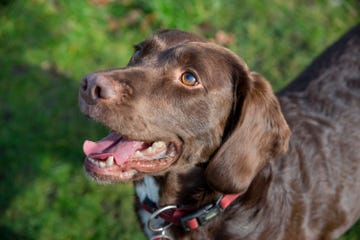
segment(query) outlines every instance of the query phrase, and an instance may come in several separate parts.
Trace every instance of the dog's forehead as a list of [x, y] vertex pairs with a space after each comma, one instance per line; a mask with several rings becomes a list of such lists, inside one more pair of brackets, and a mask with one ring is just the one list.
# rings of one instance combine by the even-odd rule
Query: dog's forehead
[[201, 78], [207, 81], [202, 83], [209, 86], [212, 85], [216, 86], [220, 83], [222, 84], [226, 79], [230, 79], [235, 65], [246, 70], [247, 68], [246, 64], [236, 54], [221, 46], [207, 41], [201, 37], [194, 34], [177, 30], [167, 30], [158, 32], [140, 44], [139, 46], [142, 52], [142, 60], [138, 66], [146, 66], [150, 69], [156, 69], [162, 73], [173, 76], [175, 72], [178, 76], [182, 71], [193, 70], [199, 74]]
[[204, 45], [198, 45], [193, 42], [187, 42], [189, 43], [184, 43], [171, 48], [166, 49], [162, 51], [158, 52], [157, 57], [156, 55], [157, 61], [156, 61], [160, 66], [164, 66], [167, 68], [172, 66], [174, 67], [178, 67], [186, 69], [187, 68], [195, 68], [194, 70], [211, 68], [211, 65], [216, 64], [224, 57], [219, 53], [213, 51], [210, 46]]
[[206, 42], [186, 42], [167, 49], [161, 50], [156, 54], [157, 62], [160, 66], [169, 65], [167, 66], [174, 65], [186, 68], [189, 67], [218, 70], [230, 71], [233, 62], [240, 60], [235, 54], [228, 50], [218, 45], [212, 43]]
[[167, 57], [160, 59], [159, 58], [167, 55], [169, 57], [174, 57], [179, 60], [180, 59], [189, 59], [189, 56], [196, 59], [196, 56], [208, 57], [212, 59], [222, 58], [222, 56], [229, 60], [233, 54], [228, 50], [223, 47], [213, 43], [208, 42], [207, 40], [202, 37], [195, 34], [179, 30], [163, 30], [157, 32], [153, 35], [144, 41], [138, 44], [142, 50], [142, 51], [145, 56], [149, 54], [158, 58], [157, 60], [168, 60]]
[[157, 32], [151, 37], [156, 41], [157, 41], [161, 42], [169, 47], [170, 47], [187, 42], [207, 42], [207, 40], [193, 33], [186, 32], [178, 30], [165, 30]]
[[159, 31], [155, 33], [151, 36], [138, 44], [137, 45], [137, 46], [141, 46], [142, 49], [146, 49], [150, 48], [153, 49], [162, 50], [174, 47], [181, 44], [189, 42], [208, 42], [203, 38], [195, 34], [178, 30], [162, 30], [164, 31]]

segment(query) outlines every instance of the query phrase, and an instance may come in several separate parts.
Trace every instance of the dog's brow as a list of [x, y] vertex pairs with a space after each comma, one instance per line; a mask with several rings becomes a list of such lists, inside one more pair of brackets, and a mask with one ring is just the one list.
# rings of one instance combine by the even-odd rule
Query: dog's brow
[[133, 45], [133, 49], [136, 50], [140, 50], [141, 48], [142, 43], [137, 44]]

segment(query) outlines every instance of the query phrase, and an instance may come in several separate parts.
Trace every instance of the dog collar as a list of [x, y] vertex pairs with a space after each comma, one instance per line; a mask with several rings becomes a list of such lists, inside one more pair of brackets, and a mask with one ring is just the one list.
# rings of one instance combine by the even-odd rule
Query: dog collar
[[[147, 197], [142, 203], [143, 208], [147, 211], [152, 214], [150, 219], [148, 223], [149, 228], [153, 231], [162, 231], [169, 227], [173, 224], [182, 227], [186, 231], [190, 231], [196, 229], [210, 221], [217, 216], [222, 212], [233, 202], [242, 194], [230, 194], [226, 195], [221, 195], [215, 202], [211, 203], [199, 208], [191, 207], [178, 207], [174, 205], [171, 205], [159, 208], [156, 204]], [[159, 228], [153, 227], [152, 222], [154, 219], [159, 217], [162, 218], [166, 223], [166, 225]]]

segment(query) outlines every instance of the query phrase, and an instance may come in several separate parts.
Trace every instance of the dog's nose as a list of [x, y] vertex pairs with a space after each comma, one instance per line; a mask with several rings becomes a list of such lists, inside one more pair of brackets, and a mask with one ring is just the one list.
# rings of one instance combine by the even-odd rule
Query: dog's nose
[[115, 92], [114, 87], [111, 80], [102, 75], [98, 73], [93, 73], [85, 76], [81, 83], [80, 92], [81, 96], [87, 103], [92, 104], [93, 104], [100, 100], [104, 100], [113, 98], [115, 96]]

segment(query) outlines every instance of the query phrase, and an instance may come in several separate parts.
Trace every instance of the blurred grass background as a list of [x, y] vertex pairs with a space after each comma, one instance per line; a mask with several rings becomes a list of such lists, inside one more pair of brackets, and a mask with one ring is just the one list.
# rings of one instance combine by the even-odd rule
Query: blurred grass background
[[[133, 51], [132, 46], [156, 30], [162, 28], [177, 28], [198, 33], [230, 48], [243, 57], [251, 68], [262, 73], [278, 90], [296, 76], [317, 54], [360, 20], [360, 3], [356, 0], [271, 0], [267, 1], [253, 0], [234, 1], [228, 0], [187, 0], [177, 1], [155, 0], [94, 0], [90, 1], [30, 0], [0, 0], [0, 7], [0, 182], [0, 239], [144, 239], [132, 210], [133, 190], [130, 184], [100, 186], [87, 180], [82, 171], [82, 143], [84, 139], [98, 139], [104, 136], [107, 130], [82, 116], [78, 111], [77, 97], [78, 85], [83, 75], [99, 69], [119, 67], [125, 65]], [[360, 240], [360, 224], [356, 224], [341, 240]]]

